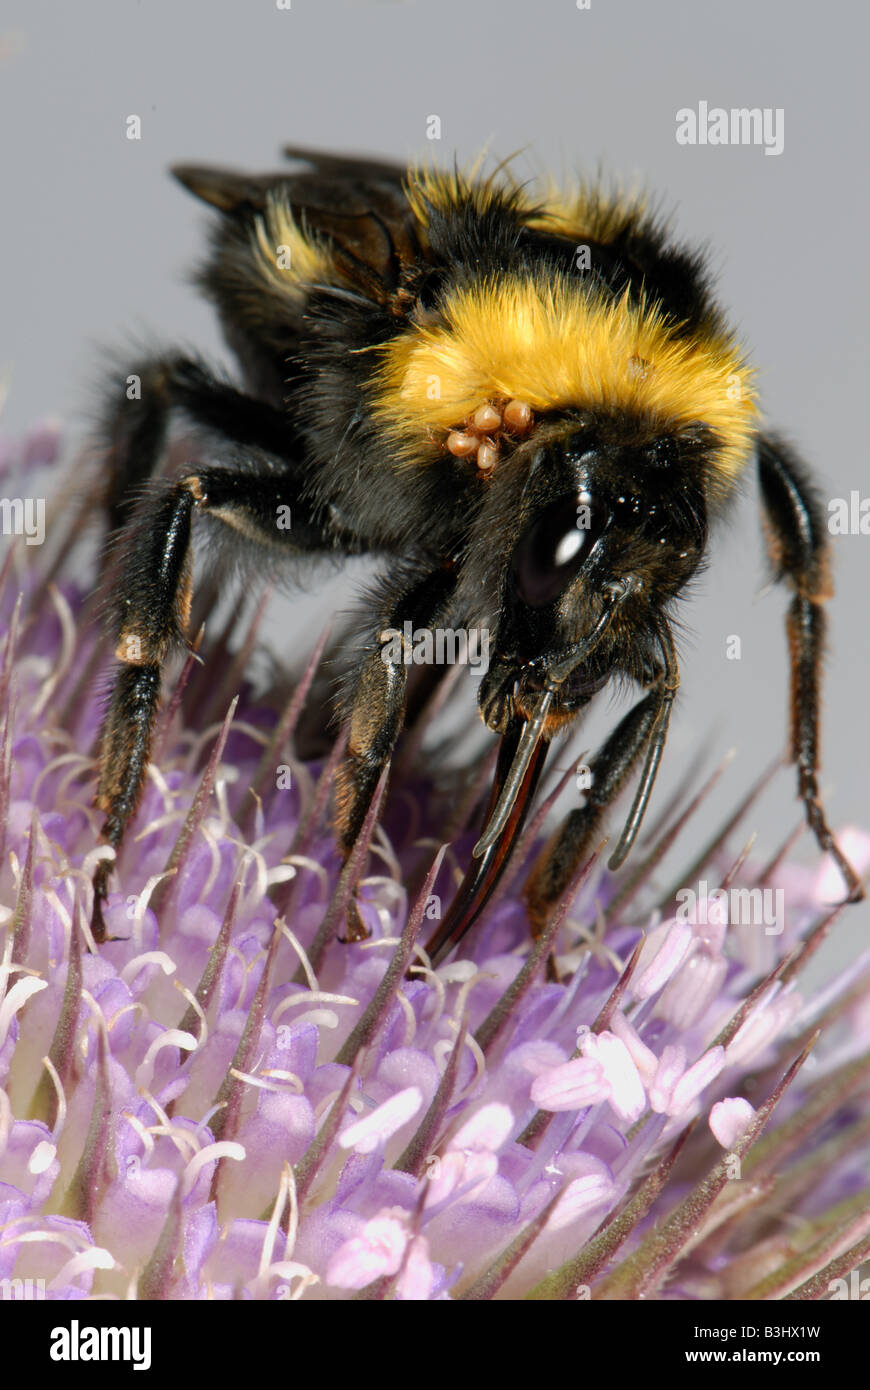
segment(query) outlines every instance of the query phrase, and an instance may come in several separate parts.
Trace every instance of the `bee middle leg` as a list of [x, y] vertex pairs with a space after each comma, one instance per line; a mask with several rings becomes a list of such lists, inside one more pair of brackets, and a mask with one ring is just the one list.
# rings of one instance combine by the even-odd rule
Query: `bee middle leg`
[[626, 826], [611, 862], [614, 868], [626, 856], [637, 832], [648, 801], [666, 735], [668, 716], [676, 688], [675, 671], [663, 670], [651, 689], [620, 721], [590, 765], [591, 783], [583, 806], [570, 812], [537, 858], [524, 887], [524, 896], [534, 936], [543, 932], [554, 907], [580, 865], [592, 851], [606, 812], [628, 779], [646, 749], [644, 770]]
[[[408, 668], [412, 658], [404, 632], [406, 622], [414, 630], [431, 628], [446, 611], [455, 586], [455, 577], [449, 569], [441, 569], [427, 574], [393, 600], [388, 616], [378, 626], [376, 641], [369, 644], [355, 680], [349, 702], [350, 724], [348, 750], [338, 774], [336, 821], [339, 844], [345, 862], [349, 858], [366, 817], [383, 770], [389, 761], [404, 718]], [[352, 894], [348, 914], [345, 940], [358, 941], [369, 936]]]

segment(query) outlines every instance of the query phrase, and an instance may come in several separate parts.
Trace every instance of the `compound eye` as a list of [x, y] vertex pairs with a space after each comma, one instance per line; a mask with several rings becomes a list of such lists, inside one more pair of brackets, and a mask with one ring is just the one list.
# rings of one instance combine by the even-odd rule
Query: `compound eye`
[[511, 570], [513, 587], [520, 601], [533, 608], [540, 608], [554, 601], [567, 587], [579, 571], [601, 533], [605, 519], [589, 501], [588, 495], [569, 494], [548, 505], [527, 530], [515, 550]]

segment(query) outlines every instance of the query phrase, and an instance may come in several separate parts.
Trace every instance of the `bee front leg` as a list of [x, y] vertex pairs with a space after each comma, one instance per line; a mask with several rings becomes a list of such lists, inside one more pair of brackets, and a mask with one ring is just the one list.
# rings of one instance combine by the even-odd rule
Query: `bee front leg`
[[[349, 703], [349, 736], [347, 753], [337, 777], [336, 825], [340, 847], [345, 863], [353, 850], [381, 776], [390, 759], [403, 720], [408, 672], [413, 656], [407, 633], [432, 627], [446, 609], [456, 582], [451, 570], [441, 569], [424, 577], [392, 603], [389, 616], [378, 626], [376, 640], [368, 646], [352, 688]], [[354, 942], [369, 936], [353, 896], [350, 901], [345, 939]]]
[[647, 765], [617, 853], [623, 849], [628, 831], [636, 833], [650, 790], [666, 728], [667, 714], [672, 696], [672, 687], [663, 671], [656, 684], [622, 719], [590, 765], [591, 783], [583, 806], [570, 812], [537, 858], [524, 887], [524, 896], [534, 936], [542, 934], [554, 907], [580, 865], [593, 850], [606, 812], [631, 774], [642, 754], [647, 750]]

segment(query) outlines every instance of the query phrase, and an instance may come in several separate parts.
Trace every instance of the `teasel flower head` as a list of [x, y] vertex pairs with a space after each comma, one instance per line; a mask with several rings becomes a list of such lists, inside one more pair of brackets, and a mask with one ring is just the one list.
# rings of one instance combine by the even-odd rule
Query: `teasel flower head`
[[[687, 807], [674, 808], [620, 880], [595, 860], [576, 877], [542, 939], [531, 944], [519, 890], [548, 805], [534, 818], [496, 899], [455, 957], [433, 972], [419, 944], [447, 904], [473, 843], [481, 769], [460, 797], [436, 782], [413, 734], [397, 754], [379, 823], [370, 815], [360, 849], [368, 859], [361, 911], [373, 935], [355, 946], [337, 940], [344, 890], [329, 819], [329, 793], [343, 740], [318, 762], [297, 758], [293, 738], [324, 649], [319, 643], [282, 710], [255, 696], [244, 676], [252, 642], [243, 636], [236, 656], [227, 630], [170, 680], [144, 799], [119, 857], [106, 919], [112, 939], [95, 950], [89, 936], [92, 874], [103, 847], [92, 799], [107, 656], [81, 565], [70, 561], [82, 523], [74, 487], [54, 481], [45, 545], [4, 538], [0, 615], [0, 1280], [41, 1280], [47, 1298], [266, 1299], [830, 1299], [870, 1251], [870, 952], [857, 943], [854, 961], [820, 991], [805, 992], [802, 973], [839, 914], [836, 870], [790, 863], [790, 843], [765, 864], [733, 847], [737, 813], [711, 845], [692, 845], [692, 811], [701, 795], [716, 795], [716, 773]], [[47, 429], [0, 454], [0, 487], [22, 491], [35, 465], [50, 465], [58, 439]], [[689, 863], [681, 888], [662, 891], [657, 865], [679, 836]], [[870, 835], [845, 828], [841, 844], [862, 873], [870, 864]], [[766, 773], [737, 812], [747, 813]]]

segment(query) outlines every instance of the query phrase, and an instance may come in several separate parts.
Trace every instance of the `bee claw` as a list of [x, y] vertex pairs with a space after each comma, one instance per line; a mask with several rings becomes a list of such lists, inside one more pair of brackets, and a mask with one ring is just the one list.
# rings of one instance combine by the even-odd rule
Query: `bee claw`
[[340, 939], [347, 944], [357, 943], [369, 939], [372, 933], [365, 923], [360, 912], [358, 904], [355, 898], [351, 897], [348, 903], [346, 911], [346, 924], [345, 935]]

